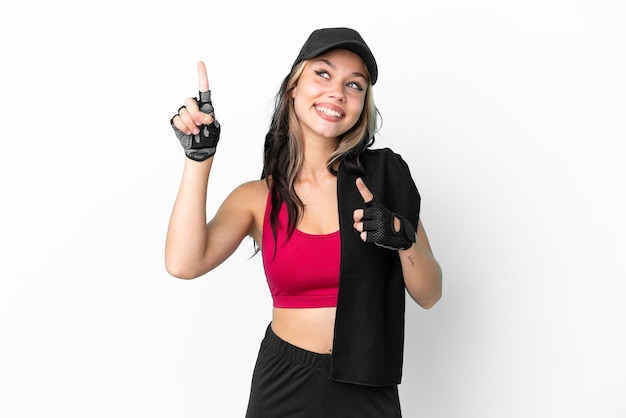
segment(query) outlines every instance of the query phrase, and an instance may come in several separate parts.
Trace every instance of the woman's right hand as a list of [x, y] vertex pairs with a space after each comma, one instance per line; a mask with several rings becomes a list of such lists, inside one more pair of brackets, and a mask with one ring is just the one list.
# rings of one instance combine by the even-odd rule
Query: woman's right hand
[[221, 127], [215, 117], [214, 108], [212, 104], [206, 68], [204, 63], [201, 60], [197, 65], [198, 70], [199, 90], [199, 98], [187, 98], [183, 106], [179, 108], [178, 113], [169, 121], [188, 158], [197, 161], [204, 161], [215, 154], [216, 148], [220, 135]]

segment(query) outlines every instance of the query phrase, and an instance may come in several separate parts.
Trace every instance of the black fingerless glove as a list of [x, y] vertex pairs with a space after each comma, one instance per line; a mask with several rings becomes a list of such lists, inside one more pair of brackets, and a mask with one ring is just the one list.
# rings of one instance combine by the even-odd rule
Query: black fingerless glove
[[199, 100], [197, 99], [199, 110], [212, 116], [214, 120], [211, 124], [200, 126], [200, 133], [197, 135], [187, 135], [175, 127], [173, 123], [173, 118], [169, 121], [184, 150], [187, 157], [196, 161], [203, 161], [214, 155], [216, 151], [216, 147], [220, 137], [221, 126], [215, 117], [214, 108], [211, 101], [211, 94], [208, 90], [207, 92], [199, 92]]
[[[367, 232], [366, 242], [372, 242], [387, 249], [398, 250], [404, 250], [409, 248], [416, 242], [415, 231], [410, 222], [405, 218], [388, 210], [385, 206], [381, 205], [375, 198], [365, 204], [363, 216], [363, 230]], [[400, 222], [400, 228], [397, 232], [394, 227], [394, 221], [397, 217]]]

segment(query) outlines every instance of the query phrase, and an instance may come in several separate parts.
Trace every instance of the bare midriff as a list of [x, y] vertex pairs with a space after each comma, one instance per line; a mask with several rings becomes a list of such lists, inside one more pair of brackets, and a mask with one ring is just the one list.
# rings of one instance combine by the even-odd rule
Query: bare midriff
[[272, 329], [277, 336], [290, 344], [309, 351], [322, 354], [330, 354], [332, 351], [336, 308], [332, 307], [325, 307], [323, 308], [273, 308]]

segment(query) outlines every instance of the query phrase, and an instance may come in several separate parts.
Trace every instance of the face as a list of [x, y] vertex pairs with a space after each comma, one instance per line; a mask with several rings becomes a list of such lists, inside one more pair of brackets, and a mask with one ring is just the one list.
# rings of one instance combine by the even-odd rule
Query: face
[[302, 128], [305, 137], [316, 136], [335, 140], [355, 125], [359, 118], [363, 109], [368, 85], [367, 72], [365, 64], [357, 54], [344, 49], [334, 49], [314, 58], [307, 62], [295, 88], [292, 92], [294, 107]]

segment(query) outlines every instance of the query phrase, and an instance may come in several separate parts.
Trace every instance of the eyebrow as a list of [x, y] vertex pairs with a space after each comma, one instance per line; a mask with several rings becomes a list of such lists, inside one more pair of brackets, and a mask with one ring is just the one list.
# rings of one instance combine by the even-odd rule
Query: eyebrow
[[[336, 69], [336, 66], [330, 61], [326, 59], [322, 58], [318, 58], [315, 62], [319, 62], [320, 61], [325, 63], [333, 69], [337, 70]], [[353, 72], [352, 75], [357, 77], [361, 77], [367, 80], [367, 77], [363, 74], [359, 72]]]

